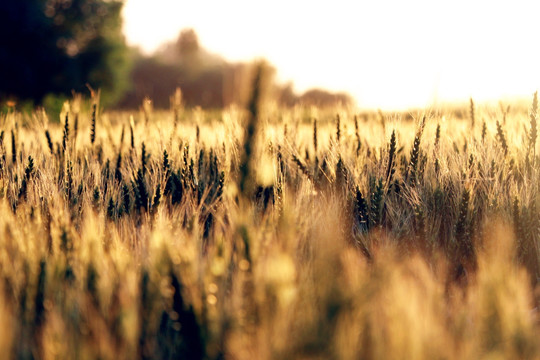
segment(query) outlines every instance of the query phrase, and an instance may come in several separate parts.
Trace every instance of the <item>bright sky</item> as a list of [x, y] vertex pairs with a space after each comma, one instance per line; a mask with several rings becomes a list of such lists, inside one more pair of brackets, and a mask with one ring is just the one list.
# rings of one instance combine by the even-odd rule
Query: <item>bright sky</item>
[[294, 81], [296, 91], [302, 91], [312, 87], [323, 87], [333, 90], [344, 90], [354, 96], [360, 106], [394, 109], [416, 106], [429, 106], [445, 100], [465, 100], [472, 96], [477, 101], [492, 99], [497, 100], [515, 95], [531, 96], [540, 86], [540, 2], [534, 0], [492, 1], [466, 0], [441, 1], [435, 0], [357, 0], [312, 1], [276, 0], [270, 1], [242, 0], [199, 0], [191, 1], [169, 0], [127, 0], [124, 10], [124, 28], [129, 45], [139, 45], [146, 53], [155, 50], [162, 42], [176, 39], [181, 29], [189, 27], [194, 28], [203, 47], [232, 61], [266, 57], [278, 70], [278, 81]]

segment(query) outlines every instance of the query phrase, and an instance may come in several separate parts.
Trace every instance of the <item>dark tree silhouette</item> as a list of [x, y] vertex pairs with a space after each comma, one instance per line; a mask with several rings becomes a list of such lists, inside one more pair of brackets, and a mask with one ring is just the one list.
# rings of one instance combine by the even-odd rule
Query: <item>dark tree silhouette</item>
[[0, 45], [0, 96], [11, 96], [39, 101], [48, 93], [68, 94], [73, 90], [82, 90], [87, 82], [94, 88], [101, 88], [106, 101], [113, 102], [127, 85], [128, 63], [127, 50], [121, 30], [121, 11], [123, 2], [118, 0], [25, 0], [23, 1], [0, 1], [0, 31], [2, 38]]

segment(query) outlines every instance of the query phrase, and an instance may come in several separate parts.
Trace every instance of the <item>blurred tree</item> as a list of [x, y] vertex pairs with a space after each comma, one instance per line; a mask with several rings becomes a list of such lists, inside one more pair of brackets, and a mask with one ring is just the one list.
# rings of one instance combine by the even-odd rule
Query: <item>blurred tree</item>
[[124, 2], [118, 0], [26, 0], [22, 1], [0, 1], [0, 31], [3, 35], [0, 45], [0, 96], [14, 96], [18, 98], [41, 101], [47, 93], [68, 94], [73, 90], [82, 91], [86, 83], [102, 90], [102, 99], [107, 103], [112, 103], [118, 99], [126, 88], [129, 71], [127, 49], [121, 29], [121, 10]]
[[193, 29], [189, 28], [181, 31], [181, 32], [177, 40], [177, 47], [179, 52], [181, 56], [189, 56], [198, 52], [200, 47], [198, 37], [196, 33]]
[[278, 103], [283, 106], [290, 107], [294, 106], [297, 100], [297, 96], [294, 91], [292, 82], [289, 82], [281, 86], [275, 85], [276, 89], [275, 90]]
[[178, 52], [180, 62], [178, 63], [190, 77], [194, 78], [198, 77], [203, 66], [201, 59], [202, 55], [200, 49], [198, 37], [196, 33], [193, 29], [189, 28], [181, 31], [176, 43], [176, 49]]

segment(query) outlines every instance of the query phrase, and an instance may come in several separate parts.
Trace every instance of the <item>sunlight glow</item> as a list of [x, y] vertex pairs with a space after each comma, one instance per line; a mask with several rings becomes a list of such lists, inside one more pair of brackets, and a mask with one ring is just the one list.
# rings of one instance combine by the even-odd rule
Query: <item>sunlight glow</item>
[[472, 96], [476, 100], [498, 99], [513, 96], [530, 96], [540, 85], [540, 74], [538, 58], [539, 10], [533, 1], [496, 2], [459, 0], [450, 2], [415, 0], [405, 2], [392, 0], [374, 1], [353, 1], [339, 0], [332, 2], [285, 1], [259, 2], [245, 0], [180, 2], [173, 0], [127, 0], [124, 11], [124, 28], [129, 45], [139, 45], [147, 54], [157, 49], [161, 43], [175, 39], [182, 28], [191, 27], [195, 29], [203, 46], [231, 61], [248, 61], [256, 57], [264, 57], [277, 67], [280, 81], [293, 81], [298, 92], [314, 86], [346, 91], [354, 96], [361, 107], [379, 107], [387, 109], [435, 105], [443, 101], [463, 100]]

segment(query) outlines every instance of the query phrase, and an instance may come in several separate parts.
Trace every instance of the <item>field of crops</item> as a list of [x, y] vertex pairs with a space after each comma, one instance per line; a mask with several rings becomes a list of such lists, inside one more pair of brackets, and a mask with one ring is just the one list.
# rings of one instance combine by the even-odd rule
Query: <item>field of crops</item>
[[48, 119], [45, 110], [23, 115], [12, 107], [0, 115], [0, 353], [2, 358], [29, 359], [527, 359], [540, 358], [540, 285], [540, 158], [537, 153], [537, 99], [524, 106], [482, 106], [471, 103], [461, 108], [431, 109], [411, 114], [357, 112], [351, 109], [280, 108], [264, 100], [256, 84], [247, 110], [231, 107], [217, 112], [182, 108], [179, 97], [168, 111], [153, 111], [149, 101], [132, 114], [101, 111], [96, 98], [74, 98], [57, 119]]

